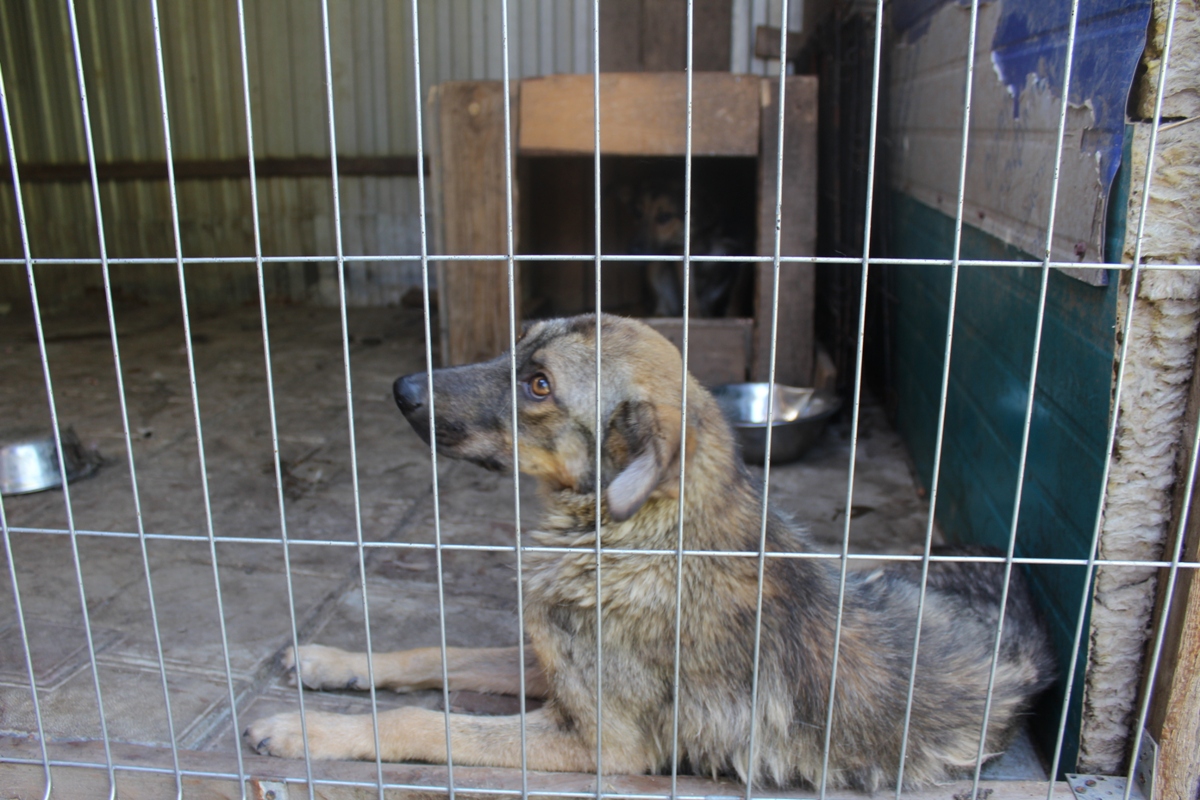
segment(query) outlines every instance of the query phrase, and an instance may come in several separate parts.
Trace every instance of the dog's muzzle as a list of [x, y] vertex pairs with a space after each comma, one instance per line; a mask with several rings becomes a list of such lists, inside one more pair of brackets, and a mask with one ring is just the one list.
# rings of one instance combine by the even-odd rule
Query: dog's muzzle
[[420, 372], [400, 377], [395, 382], [393, 388], [394, 399], [404, 415], [411, 419], [413, 414], [417, 413], [424, 409], [427, 404], [427, 381], [425, 372]]

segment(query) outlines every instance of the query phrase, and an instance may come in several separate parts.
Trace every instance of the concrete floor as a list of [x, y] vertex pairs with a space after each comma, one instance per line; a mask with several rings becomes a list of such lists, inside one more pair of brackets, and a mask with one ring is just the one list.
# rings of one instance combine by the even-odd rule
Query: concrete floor
[[[215, 545], [228, 650], [223, 648], [182, 328], [177, 311], [162, 306], [120, 309], [118, 325], [144, 530], [182, 538], [146, 542], [175, 737], [181, 748], [232, 755], [240, 745], [237, 730], [252, 719], [297, 706], [297, 694], [277, 668], [276, 657], [292, 641], [279, 514], [259, 319], [256, 306], [192, 318], [193, 338], [213, 533], [245, 540]], [[295, 618], [301, 640], [364, 649], [364, 617], [355, 534], [355, 510], [339, 317], [335, 308], [279, 307], [270, 310], [271, 340]], [[428, 450], [401, 417], [390, 397], [394, 377], [424, 368], [421, 312], [396, 307], [349, 310], [362, 539], [398, 545], [366, 552], [367, 589], [373, 647], [382, 650], [439, 643], [435, 554], [399, 543], [432, 543], [435, 517]], [[81, 534], [76, 539], [109, 740], [165, 748], [171, 740], [139, 539]], [[60, 420], [107, 459], [97, 475], [70, 485], [76, 530], [127, 533], [138, 531], [106, 318], [100, 305], [47, 318], [46, 337]], [[14, 530], [10, 537], [46, 734], [55, 741], [90, 741], [102, 736], [69, 536]], [[860, 435], [850, 542], [852, 552], [920, 552], [927, 503], [914, 485], [905, 449], [876, 406], [865, 407]], [[511, 553], [446, 551], [444, 558], [447, 639], [452, 646], [499, 646], [516, 644], [514, 560]], [[811, 530], [822, 547], [835, 551], [843, 533], [849, 425], [837, 423], [804, 461], [772, 467], [772, 500]], [[439, 468], [441, 532], [446, 543], [511, 545], [514, 531], [512, 479], [443, 458]], [[50, 429], [38, 349], [29, 318], [0, 317], [0, 441]], [[37, 729], [7, 569], [0, 594], [0, 737], [18, 741]], [[57, 490], [3, 499], [9, 528], [67, 528], [63, 492]], [[365, 693], [309, 692], [306, 709], [367, 711]], [[440, 691], [400, 696], [380, 692], [381, 709], [407, 703], [440, 708]], [[477, 696], [454, 696], [451, 705], [468, 710], [503, 710], [503, 702]], [[526, 525], [537, 517], [531, 482], [521, 484]], [[1039, 777], [1031, 752], [1013, 777]], [[234, 720], [226, 663], [238, 703]]]

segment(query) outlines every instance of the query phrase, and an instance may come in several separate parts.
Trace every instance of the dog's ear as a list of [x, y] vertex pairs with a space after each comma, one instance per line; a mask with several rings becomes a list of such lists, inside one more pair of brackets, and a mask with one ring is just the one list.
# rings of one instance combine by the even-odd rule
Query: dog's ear
[[639, 510], [656, 488], [676, 471], [680, 438], [680, 413], [678, 408], [641, 401], [627, 401], [620, 404], [611, 417], [604, 439], [604, 456], [621, 471], [609, 483], [605, 494], [610, 518], [618, 522], [626, 520]]

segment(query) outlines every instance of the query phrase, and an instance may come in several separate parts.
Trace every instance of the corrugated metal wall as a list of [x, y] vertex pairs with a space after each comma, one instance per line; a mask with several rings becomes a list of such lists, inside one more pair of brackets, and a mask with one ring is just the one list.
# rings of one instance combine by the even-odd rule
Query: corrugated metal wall
[[[329, 0], [330, 33], [339, 158], [408, 155], [416, 152], [410, 4], [380, 0]], [[247, 155], [236, 3], [231, 0], [159, 0], [175, 160], [243, 160]], [[246, 27], [256, 158], [329, 157], [320, 3], [289, 0], [246, 0]], [[0, 62], [7, 87], [19, 164], [84, 164], [86, 153], [66, 3], [37, 0], [6, 0], [0, 4]], [[165, 158], [149, 2], [77, 0], [78, 22], [98, 162], [160, 162]], [[422, 89], [446, 79], [500, 79], [502, 71], [500, 3], [496, 0], [420, 0]], [[591, 0], [511, 0], [510, 5], [511, 69], [514, 77], [591, 70]], [[340, 180], [344, 251], [348, 255], [414, 254], [419, 248], [415, 177], [354, 175]], [[260, 180], [260, 216], [265, 255], [333, 255], [335, 242], [329, 177], [266, 177]], [[181, 179], [178, 190], [183, 252], [188, 257], [253, 256], [252, 213], [248, 179], [231, 178]], [[89, 183], [37, 180], [32, 169], [22, 187], [35, 257], [95, 258], [99, 252]], [[109, 257], [171, 257], [174, 252], [166, 181], [161, 180], [102, 180], [102, 204]], [[410, 261], [349, 266], [348, 299], [352, 304], [392, 303], [419, 279], [419, 268]], [[332, 266], [298, 262], [267, 267], [270, 291], [281, 299], [335, 301], [336, 276]], [[253, 299], [256, 289], [251, 265], [189, 265], [189, 293], [228, 302]], [[734, 0], [733, 69], [758, 72], [766, 65], [752, 57], [754, 26], [779, 18], [779, 0]], [[118, 265], [113, 268], [116, 288], [149, 297], [175, 295], [174, 265]], [[100, 284], [98, 266], [39, 266], [42, 297], [67, 299]], [[19, 257], [22, 252], [11, 190], [0, 191], [0, 257]], [[22, 267], [0, 265], [0, 300], [20, 299], [28, 293]]]

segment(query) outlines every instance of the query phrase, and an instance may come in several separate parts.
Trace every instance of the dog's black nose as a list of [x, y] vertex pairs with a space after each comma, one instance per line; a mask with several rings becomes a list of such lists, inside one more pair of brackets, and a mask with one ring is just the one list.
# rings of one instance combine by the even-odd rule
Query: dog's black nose
[[426, 403], [426, 373], [420, 372], [404, 376], [396, 380], [393, 387], [394, 398], [401, 411], [407, 416], [421, 409]]

